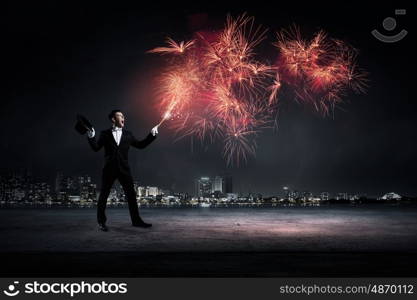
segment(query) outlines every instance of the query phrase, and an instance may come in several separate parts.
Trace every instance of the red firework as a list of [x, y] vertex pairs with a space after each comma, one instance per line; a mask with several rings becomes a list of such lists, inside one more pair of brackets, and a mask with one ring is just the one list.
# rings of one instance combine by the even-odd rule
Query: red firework
[[294, 89], [297, 100], [312, 105], [318, 111], [326, 114], [340, 101], [342, 96], [349, 88], [359, 92], [364, 90], [366, 80], [363, 72], [356, 67], [356, 51], [342, 41], [331, 39], [321, 30], [310, 40], [303, 39], [298, 29], [282, 31], [277, 35], [278, 40], [274, 45], [279, 49], [279, 57], [275, 66], [267, 65], [256, 59], [255, 47], [266, 37], [266, 30], [254, 25], [254, 18], [244, 15], [234, 19], [228, 16], [225, 28], [217, 32], [197, 32], [193, 40], [177, 43], [171, 39], [167, 39], [168, 46], [156, 48], [147, 52], [172, 55], [168, 65], [161, 74], [157, 91], [158, 104], [162, 114], [161, 125], [166, 119], [171, 119], [170, 125], [176, 132], [178, 139], [188, 136], [194, 136], [202, 142], [220, 140], [224, 142], [223, 153], [227, 163], [233, 165], [247, 160], [249, 155], [255, 155], [257, 134], [263, 129], [273, 127], [277, 110], [279, 92], [284, 83]]
[[255, 59], [255, 48], [265, 37], [266, 31], [254, 26], [254, 19], [244, 15], [235, 19], [228, 17], [225, 28], [215, 34], [197, 33], [195, 39], [189, 42], [182, 42], [178, 44], [172, 40], [168, 39], [169, 47], [156, 48], [148, 52], [174, 55], [166, 71], [161, 74], [158, 92], [158, 101], [163, 117], [161, 123], [175, 115], [176, 117], [171, 124], [180, 138], [187, 136], [194, 136], [202, 141], [220, 139], [224, 142], [223, 152], [228, 164], [239, 163], [247, 158], [248, 154], [255, 154], [256, 143], [255, 138], [258, 131], [272, 123], [270, 119], [270, 103], [262, 99], [267, 90], [265, 78], [273, 77], [273, 68], [261, 63]]
[[328, 38], [326, 33], [323, 31], [316, 32], [311, 40], [303, 39], [298, 28], [294, 27], [289, 31], [283, 30], [276, 35], [278, 40], [274, 45], [279, 49], [279, 57], [277, 65], [278, 73], [285, 82], [294, 88], [297, 99], [305, 103], [311, 104], [316, 110], [324, 114], [328, 114], [341, 100], [346, 91], [350, 88], [358, 92], [363, 92], [366, 86], [366, 73], [358, 68], [356, 62], [357, 51], [346, 43], [339, 40]]

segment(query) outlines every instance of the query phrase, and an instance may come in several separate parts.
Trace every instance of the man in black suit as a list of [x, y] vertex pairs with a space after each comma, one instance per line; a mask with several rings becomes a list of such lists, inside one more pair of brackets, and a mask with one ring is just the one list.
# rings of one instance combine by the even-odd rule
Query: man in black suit
[[123, 113], [119, 110], [114, 110], [108, 115], [112, 123], [112, 128], [102, 131], [98, 139], [96, 141], [94, 127], [87, 131], [88, 137], [88, 141], [92, 149], [97, 152], [103, 147], [105, 152], [105, 164], [103, 170], [100, 196], [99, 196], [97, 208], [97, 219], [100, 230], [107, 231], [105, 209], [110, 190], [115, 180], [118, 179], [124, 190], [128, 203], [131, 220], [133, 226], [147, 228], [153, 226], [143, 221], [139, 215], [138, 206], [136, 200], [136, 193], [134, 189], [133, 181], [128, 161], [128, 153], [130, 146], [140, 149], [143, 149], [156, 139], [158, 132], [158, 126], [155, 126], [144, 140], [137, 140], [131, 132], [123, 129], [125, 121]]

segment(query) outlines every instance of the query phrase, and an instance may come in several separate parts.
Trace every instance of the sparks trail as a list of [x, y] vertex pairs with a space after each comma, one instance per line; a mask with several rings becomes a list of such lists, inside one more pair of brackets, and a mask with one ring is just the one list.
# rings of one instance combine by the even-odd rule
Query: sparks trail
[[167, 38], [166, 42], [170, 46], [168, 47], [157, 47], [147, 52], [150, 53], [171, 54], [181, 54], [183, 53], [194, 44], [193, 40], [186, 42], [183, 41], [178, 44], [173, 40], [171, 38]]
[[283, 84], [293, 89], [296, 100], [313, 106], [315, 110], [327, 115], [341, 99], [344, 93], [349, 89], [362, 93], [366, 85], [366, 77], [364, 72], [357, 68], [355, 50], [342, 41], [328, 38], [326, 32], [320, 31], [310, 40], [303, 39], [299, 30], [295, 27], [288, 31], [282, 31], [277, 34], [277, 40], [274, 44], [278, 51], [278, 58], [275, 64], [269, 65], [257, 60], [255, 49], [265, 38], [267, 30], [254, 24], [254, 18], [243, 15], [234, 19], [228, 15], [224, 29], [216, 32], [196, 32], [192, 40], [178, 43], [168, 37], [168, 47], [158, 47], [147, 52], [170, 55], [170, 59], [165, 69], [161, 72], [157, 92], [158, 106], [162, 113], [162, 118], [160, 124], [169, 119], [178, 139], [188, 136], [196, 137], [202, 142], [223, 140], [223, 154], [228, 164], [239, 164], [247, 160], [248, 156], [256, 154], [256, 137], [263, 129], [275, 127], [279, 95]]

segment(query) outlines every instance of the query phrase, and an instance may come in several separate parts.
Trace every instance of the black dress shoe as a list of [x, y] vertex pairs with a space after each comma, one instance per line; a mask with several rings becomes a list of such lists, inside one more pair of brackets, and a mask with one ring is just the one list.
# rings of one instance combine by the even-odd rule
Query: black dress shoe
[[152, 226], [152, 224], [143, 222], [143, 221], [139, 222], [132, 223], [132, 226], [137, 227], [139, 227], [148, 228]]
[[103, 223], [99, 223], [98, 226], [99, 230], [107, 232], [108, 231], [108, 227], [104, 224]]

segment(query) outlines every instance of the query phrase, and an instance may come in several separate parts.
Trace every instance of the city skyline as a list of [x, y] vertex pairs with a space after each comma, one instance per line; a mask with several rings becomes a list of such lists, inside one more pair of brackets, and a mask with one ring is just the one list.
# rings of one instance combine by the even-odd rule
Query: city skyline
[[[416, 197], [417, 195], [404, 194], [396, 190], [389, 190], [381, 191], [377, 194], [370, 194], [360, 191], [351, 192], [344, 190], [332, 191], [325, 188], [315, 191], [305, 189], [298, 187], [285, 185], [278, 187], [275, 192], [269, 194], [254, 190], [247, 192], [242, 192], [232, 189], [233, 183], [233, 178], [228, 174], [224, 174], [211, 177], [203, 176], [195, 178], [190, 182], [190, 186], [193, 186], [193, 192], [190, 193], [183, 190], [172, 190], [156, 183], [147, 185], [140, 182], [141, 181], [134, 180], [135, 191], [138, 198], [145, 196], [170, 195], [175, 195], [182, 194], [188, 197], [207, 198], [218, 198], [229, 194], [233, 194], [237, 196], [261, 195], [263, 197], [285, 197], [289, 198], [312, 197], [319, 197], [324, 200], [335, 199], [352, 199], [361, 197], [378, 198], [391, 194], [398, 195], [402, 197]], [[82, 198], [96, 198], [100, 190], [99, 180], [95, 180], [88, 174], [69, 175], [62, 171], [58, 171], [55, 177], [45, 181], [36, 177], [31, 172], [26, 169], [22, 169], [18, 171], [4, 171], [0, 172], [0, 183], [3, 190], [4, 180], [18, 180], [22, 181], [18, 185], [26, 184], [26, 191], [30, 185], [42, 190], [43, 194], [48, 193], [48, 197], [52, 195], [59, 201], [61, 189], [65, 190], [65, 194], [73, 196], [79, 196]], [[124, 196], [124, 192], [119, 182], [116, 181], [112, 188], [109, 198], [110, 200], [115, 194]], [[17, 195], [21, 195], [22, 191], [18, 189], [12, 192]]]

